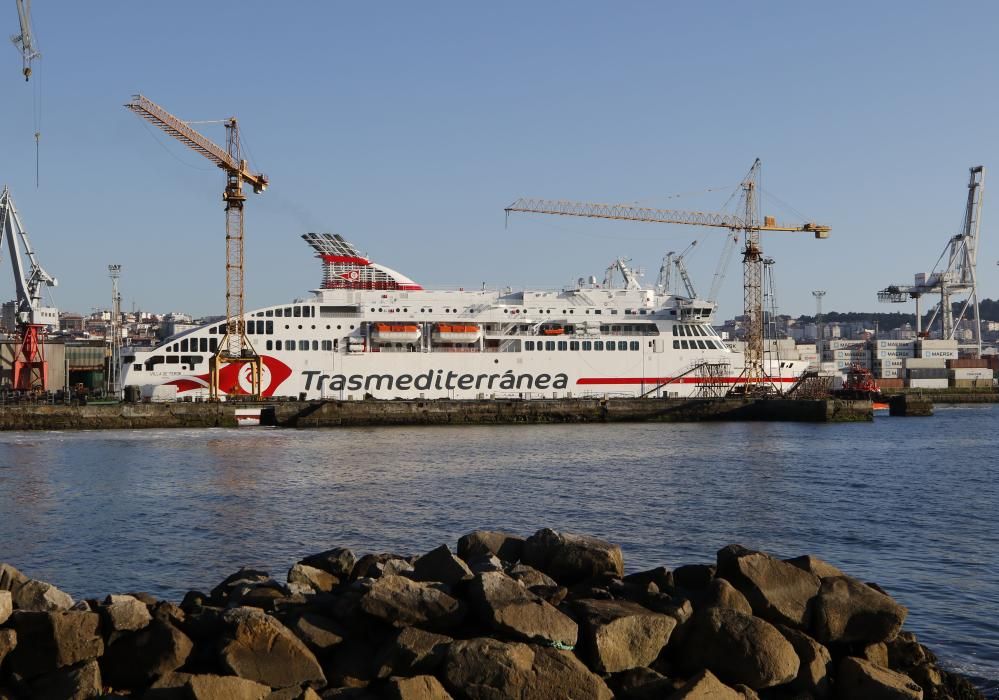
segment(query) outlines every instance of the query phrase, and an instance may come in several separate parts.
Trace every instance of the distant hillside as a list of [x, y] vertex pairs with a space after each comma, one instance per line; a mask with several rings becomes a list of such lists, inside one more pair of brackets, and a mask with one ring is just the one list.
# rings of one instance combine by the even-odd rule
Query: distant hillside
[[[909, 324], [915, 327], [915, 314], [898, 312], [843, 312], [831, 311], [822, 315], [822, 319], [824, 323], [838, 322], [843, 323], [868, 323], [872, 328], [876, 323], [879, 329], [883, 331], [891, 330]], [[979, 305], [981, 320], [999, 321], [999, 300], [983, 299]], [[799, 316], [799, 323], [811, 323], [815, 322], [815, 316]], [[923, 302], [932, 309], [932, 301], [924, 296]], [[959, 311], [961, 304], [953, 304], [955, 314]], [[924, 320], [930, 316], [928, 311], [924, 316]]]

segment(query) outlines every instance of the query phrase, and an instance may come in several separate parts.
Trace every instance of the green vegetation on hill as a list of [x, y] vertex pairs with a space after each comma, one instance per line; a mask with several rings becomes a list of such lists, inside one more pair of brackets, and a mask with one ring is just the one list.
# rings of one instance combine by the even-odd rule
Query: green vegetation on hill
[[[915, 314], [898, 312], [843, 312], [831, 311], [822, 313], [822, 323], [867, 323], [873, 328], [876, 324], [881, 332], [901, 327], [907, 323], [915, 327]], [[979, 305], [981, 320], [986, 321], [999, 321], [999, 300], [983, 299]], [[813, 323], [815, 319], [814, 315], [803, 315], [798, 318], [798, 322], [802, 324]], [[930, 309], [924, 316], [924, 321], [928, 319], [932, 308], [932, 302], [928, 302]], [[959, 312], [961, 304], [953, 304], [955, 313]]]

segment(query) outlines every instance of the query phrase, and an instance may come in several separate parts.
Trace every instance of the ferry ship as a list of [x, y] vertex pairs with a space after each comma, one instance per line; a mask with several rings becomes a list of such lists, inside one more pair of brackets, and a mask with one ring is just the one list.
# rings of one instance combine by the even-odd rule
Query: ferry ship
[[[743, 355], [730, 349], [712, 326], [714, 303], [680, 296], [660, 287], [646, 288], [624, 259], [615, 260], [601, 284], [592, 276], [560, 291], [468, 290], [429, 290], [403, 274], [371, 260], [338, 234], [308, 233], [302, 236], [322, 262], [322, 283], [309, 299], [262, 308], [245, 314], [247, 336], [262, 359], [261, 395], [309, 400], [533, 398], [602, 397], [686, 397], [721, 394], [742, 382]], [[152, 350], [129, 349], [122, 353], [122, 387], [137, 386], [144, 397], [203, 400], [209, 397], [209, 361], [224, 336], [224, 323], [214, 323], [174, 335]], [[230, 363], [219, 376], [219, 394], [239, 395], [251, 392], [248, 366]], [[806, 370], [807, 362], [774, 358], [765, 362], [773, 385], [788, 387]]]

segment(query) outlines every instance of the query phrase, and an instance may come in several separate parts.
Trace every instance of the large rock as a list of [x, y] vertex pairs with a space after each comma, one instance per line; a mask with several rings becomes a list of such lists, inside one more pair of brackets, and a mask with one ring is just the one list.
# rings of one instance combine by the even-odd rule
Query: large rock
[[473, 575], [467, 564], [461, 559], [454, 555], [445, 544], [416, 559], [413, 565], [413, 578], [418, 581], [433, 582], [442, 582], [449, 585], [453, 585]]
[[145, 685], [156, 677], [176, 670], [185, 663], [193, 648], [193, 643], [186, 635], [171, 624], [158, 620], [154, 620], [142, 630], [125, 634], [111, 644], [100, 661], [104, 679], [114, 688], [136, 688]]
[[789, 682], [796, 678], [799, 670], [799, 660], [791, 643], [771, 624], [759, 618], [723, 608], [709, 608], [695, 613], [689, 624], [679, 656], [680, 663], [692, 672], [706, 668], [730, 685], [741, 683], [755, 689], [769, 688]]
[[59, 669], [38, 677], [31, 682], [31, 697], [37, 700], [90, 700], [101, 695], [103, 688], [99, 666], [97, 660], [91, 660], [78, 665]]
[[744, 695], [723, 683], [713, 674], [708, 670], [703, 670], [693, 676], [682, 686], [666, 698], [668, 700], [744, 700]]
[[327, 652], [337, 645], [343, 642], [346, 632], [337, 621], [314, 613], [304, 613], [295, 620], [290, 627], [291, 631], [311, 649], [317, 653]]
[[27, 576], [11, 565], [6, 563], [0, 563], [0, 590], [3, 590], [15, 593], [18, 588], [29, 580]]
[[816, 639], [824, 643], [840, 642], [845, 643], [861, 642], [866, 644], [892, 640], [899, 631], [907, 615], [907, 609], [888, 596], [851, 577], [829, 577], [822, 580], [820, 591], [814, 602], [812, 631]]
[[[174, 672], [163, 675], [153, 684], [145, 697], [150, 700], [181, 698], [185, 700], [262, 700], [271, 694], [271, 688], [257, 682], [233, 676], [222, 676], [211, 674], [196, 674]], [[302, 691], [296, 687], [296, 696]]]
[[10, 591], [4, 590], [0, 590], [0, 625], [4, 624], [10, 616], [13, 610], [13, 599]]
[[261, 570], [257, 570], [244, 567], [227, 577], [212, 589], [210, 596], [211, 601], [216, 605], [223, 606], [227, 603], [230, 595], [234, 590], [247, 589], [254, 585], [272, 581], [269, 573]]
[[433, 672], [443, 661], [448, 647], [454, 640], [450, 637], [429, 632], [413, 627], [407, 627], [402, 630], [379, 650], [375, 663], [377, 677], [384, 678], [391, 676], [408, 676]]
[[582, 626], [581, 639], [590, 662], [590, 667], [600, 674], [612, 673], [647, 665], [654, 661], [668, 641], [677, 623], [673, 617], [651, 611], [633, 602], [601, 600], [580, 600], [572, 603]]
[[386, 697], [392, 700], [453, 700], [451, 696], [434, 676], [426, 675], [422, 675], [409, 678], [394, 678], [389, 680], [384, 693]]
[[744, 549], [738, 545], [730, 545], [718, 551], [718, 576], [727, 580], [744, 595], [752, 607], [754, 614], [776, 624], [783, 624], [802, 629], [808, 629], [810, 621], [810, 602], [818, 592], [821, 580], [813, 574], [798, 567], [765, 554]]
[[505, 700], [510, 697], [522, 700], [611, 700], [612, 693], [600, 677], [590, 671], [570, 652], [520, 643], [507, 643], [487, 638], [456, 641], [451, 645], [442, 672], [446, 687], [457, 697], [472, 700]]
[[136, 598], [129, 595], [110, 595], [106, 599], [104, 604], [98, 609], [103, 618], [106, 635], [111, 632], [126, 632], [140, 630], [150, 623], [152, 617], [146, 605]]
[[744, 595], [724, 578], [715, 578], [710, 582], [701, 595], [699, 602], [699, 607], [719, 607], [732, 609], [752, 616], [754, 610]]
[[791, 682], [789, 687], [797, 691], [809, 693], [816, 698], [828, 698], [832, 691], [830, 676], [832, 658], [828, 649], [824, 646], [804, 633], [786, 626], [778, 626], [779, 630], [792, 645], [799, 659], [799, 669], [797, 677]]
[[32, 579], [21, 584], [13, 595], [14, 606], [19, 610], [35, 612], [63, 611], [72, 608], [74, 604], [72, 597], [49, 583]]
[[357, 560], [355, 554], [348, 548], [338, 547], [317, 554], [311, 555], [302, 560], [301, 564], [317, 568], [335, 576], [342, 581], [350, 577]]
[[661, 700], [676, 689], [676, 685], [669, 678], [649, 668], [639, 667], [614, 674], [607, 681], [613, 692], [615, 697], [624, 700]]
[[412, 626], [423, 626], [433, 629], [446, 629], [459, 623], [464, 616], [465, 610], [461, 601], [427, 584], [413, 581], [402, 576], [388, 575], [377, 579], [360, 601], [361, 610], [371, 616], [396, 627]]
[[231, 627], [232, 639], [222, 649], [219, 658], [223, 668], [238, 676], [277, 688], [306, 684], [325, 685], [326, 679], [316, 657], [301, 640], [274, 618], [254, 608], [243, 607], [227, 610], [222, 619]]
[[17, 635], [14, 629], [0, 629], [0, 666], [2, 666], [4, 659], [17, 645]]
[[594, 537], [565, 533], [560, 533], [550, 529], [542, 529], [527, 539], [524, 544], [522, 557], [524, 562], [545, 572], [561, 584], [568, 585], [590, 578], [608, 574], [618, 577], [623, 576], [623, 555], [620, 547]]
[[403, 556], [390, 553], [380, 553], [378, 554], [367, 554], [361, 557], [355, 565], [350, 576], [352, 580], [367, 578], [379, 578], [383, 576], [404, 575], [411, 573], [413, 569], [411, 562]]
[[573, 646], [577, 643], [578, 628], [576, 622], [505, 574], [498, 572], [488, 572], [479, 575], [468, 585], [468, 598], [479, 618], [497, 632], [524, 641], [535, 641]]
[[477, 557], [489, 554], [497, 556], [502, 562], [513, 563], [519, 561], [522, 557], [524, 542], [524, 538], [506, 533], [491, 531], [477, 530], [462, 536], [457, 542], [457, 555], [467, 562]]
[[843, 700], [862, 698], [866, 700], [923, 700], [923, 689], [907, 676], [876, 665], [870, 662], [853, 657], [844, 657], [839, 664], [836, 686], [837, 697]]
[[820, 578], [845, 576], [846, 574], [836, 567], [821, 559], [812, 555], [805, 555], [785, 560], [786, 562], [804, 570]]
[[287, 575], [287, 580], [289, 584], [299, 584], [305, 586], [315, 592], [329, 592], [340, 583], [340, 579], [336, 576], [322, 569], [302, 563], [298, 563], [291, 568]]
[[17, 611], [10, 618], [17, 635], [17, 645], [8, 656], [7, 663], [10, 670], [25, 678], [30, 678], [68, 666], [92, 660], [104, 654], [104, 644], [100, 632], [100, 618], [96, 613], [74, 611], [52, 612], [26, 612]]

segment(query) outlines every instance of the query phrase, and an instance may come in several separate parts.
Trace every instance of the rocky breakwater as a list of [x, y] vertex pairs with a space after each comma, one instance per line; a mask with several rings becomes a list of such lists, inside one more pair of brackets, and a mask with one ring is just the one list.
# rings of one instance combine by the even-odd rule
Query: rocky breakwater
[[138, 593], [77, 602], [48, 583], [32, 580], [9, 565], [0, 565], [0, 698], [104, 698], [279, 700], [327, 698], [427, 700], [669, 699], [925, 699], [982, 697], [966, 680], [939, 669], [932, 654], [902, 627], [907, 610], [874, 584], [864, 583], [809, 555], [786, 561], [732, 544], [718, 551], [716, 562], [625, 574], [621, 548], [597, 539], [544, 529], [527, 538], [480, 530], [460, 538], [455, 554], [445, 545], [416, 558], [383, 553], [357, 557], [341, 547], [304, 558], [279, 582], [265, 572], [245, 569], [230, 575], [209, 592], [190, 591], [179, 605]]

